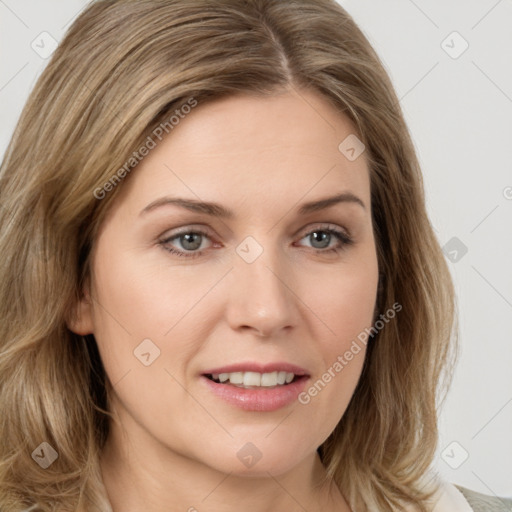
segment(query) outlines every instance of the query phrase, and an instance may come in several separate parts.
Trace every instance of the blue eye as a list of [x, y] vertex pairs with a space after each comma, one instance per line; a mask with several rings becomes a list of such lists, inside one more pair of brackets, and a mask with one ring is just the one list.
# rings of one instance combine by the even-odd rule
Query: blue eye
[[[180, 233], [161, 241], [160, 243], [164, 249], [181, 257], [196, 257], [201, 255], [203, 251], [197, 251], [201, 246], [204, 238], [209, 238], [208, 234], [202, 231], [195, 230], [193, 231], [187, 231]], [[167, 245], [176, 240], [179, 242], [183, 250], [177, 249], [175, 247]]]
[[[180, 257], [194, 258], [201, 256], [206, 248], [202, 245], [205, 240], [210, 240], [210, 236], [205, 232], [201, 230], [189, 230], [175, 234], [160, 241], [159, 244], [167, 251]], [[311, 247], [317, 253], [321, 254], [337, 252], [354, 243], [351, 237], [343, 231], [331, 226], [324, 226], [309, 231], [299, 240], [310, 239]], [[177, 244], [182, 247], [176, 247]], [[334, 246], [331, 244], [335, 242]]]
[[[318, 228], [308, 232], [302, 239], [309, 239], [313, 249], [320, 253], [324, 252], [337, 252], [346, 246], [352, 244], [353, 240], [345, 233], [337, 229], [330, 227], [326, 228]], [[334, 247], [330, 247], [333, 240], [338, 242]], [[319, 245], [312, 245], [317, 244]]]

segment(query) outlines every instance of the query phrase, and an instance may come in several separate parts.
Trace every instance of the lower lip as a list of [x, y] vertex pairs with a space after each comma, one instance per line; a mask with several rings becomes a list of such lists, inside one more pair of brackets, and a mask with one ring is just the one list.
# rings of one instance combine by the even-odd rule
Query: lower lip
[[296, 401], [298, 396], [303, 390], [309, 377], [303, 376], [289, 384], [273, 388], [267, 389], [263, 387], [255, 389], [247, 389], [228, 384], [223, 384], [217, 383], [202, 374], [201, 378], [213, 393], [224, 400], [228, 403], [244, 410], [266, 412], [278, 410]]

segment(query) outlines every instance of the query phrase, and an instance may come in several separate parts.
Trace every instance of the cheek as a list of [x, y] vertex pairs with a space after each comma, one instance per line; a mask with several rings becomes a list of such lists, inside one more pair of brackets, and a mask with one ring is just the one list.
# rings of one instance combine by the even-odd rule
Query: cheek
[[316, 425], [317, 430], [316, 434], [323, 442], [332, 432], [344, 414], [352, 397], [360, 377], [366, 354], [367, 333], [372, 324], [376, 291], [375, 278], [361, 279], [353, 275], [349, 278], [333, 279], [328, 290], [324, 293], [311, 296], [311, 308], [316, 308], [321, 318], [321, 326], [316, 337], [317, 347], [322, 359], [322, 370], [310, 381], [309, 385], [298, 397], [299, 407], [304, 407], [307, 415], [322, 418], [320, 424]]
[[99, 317], [97, 323], [99, 328], [102, 320], [112, 328], [115, 324], [135, 337], [154, 335], [161, 336], [172, 327], [173, 315], [182, 308], [183, 287], [178, 278], [171, 283], [164, 279], [163, 273], [154, 268], [142, 265], [136, 259], [124, 256], [117, 261], [99, 265], [94, 278], [97, 284], [98, 308]]
[[194, 319], [199, 304], [219, 279], [214, 272], [200, 273], [192, 267], [178, 266], [174, 269], [150, 260], [145, 262], [138, 254], [124, 251], [114, 259], [113, 253], [104, 248], [96, 254], [97, 262], [94, 275], [94, 332], [105, 367], [112, 381], [119, 379], [129, 370], [140, 367], [139, 355], [150, 353], [149, 359], [159, 366], [166, 360], [166, 367], [173, 371], [183, 366], [185, 360], [198, 350], [194, 340], [201, 340], [201, 330], [207, 327]]
[[362, 259], [356, 264], [341, 265], [335, 269], [322, 270], [322, 274], [307, 277], [303, 282], [304, 286], [302, 293], [304, 300], [319, 321], [320, 328], [325, 335], [320, 336], [324, 341], [324, 347], [329, 352], [341, 350], [362, 332], [372, 325], [376, 300], [378, 281], [378, 267], [375, 255], [371, 255], [369, 259]]
[[[299, 403], [315, 414], [321, 415], [324, 419], [322, 434], [327, 437], [342, 417], [352, 396], [360, 376], [364, 362], [369, 329], [372, 327], [378, 282], [378, 266], [375, 253], [371, 251], [368, 258], [361, 258], [357, 264], [341, 266], [327, 275], [309, 276], [308, 283], [307, 303], [313, 313], [319, 320], [315, 339], [322, 358], [323, 372], [314, 378], [299, 398]], [[310, 286], [312, 282], [316, 283], [315, 287]]]

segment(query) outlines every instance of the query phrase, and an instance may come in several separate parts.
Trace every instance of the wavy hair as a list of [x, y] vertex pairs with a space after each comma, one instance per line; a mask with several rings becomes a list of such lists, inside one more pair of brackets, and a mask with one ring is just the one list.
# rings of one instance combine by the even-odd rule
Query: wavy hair
[[[38, 80], [24, 108], [0, 168], [0, 486], [0, 509], [13, 512], [35, 507], [42, 511], [111, 511], [98, 461], [110, 428], [109, 395], [111, 389], [93, 337], [76, 335], [66, 327], [90, 270], [89, 255], [99, 226], [122, 185], [113, 188], [100, 200], [97, 191], [117, 173], [159, 124], [194, 98], [199, 104], [236, 94], [270, 96], [287, 89], [314, 90], [330, 101], [333, 108], [352, 119], [365, 146], [370, 173], [372, 209], [380, 277], [376, 317], [398, 302], [403, 310], [370, 340], [360, 381], [344, 416], [318, 451], [328, 474], [343, 491], [354, 511], [402, 511], [404, 503], [424, 512], [434, 489], [420, 483], [432, 463], [437, 445], [437, 411], [449, 383], [457, 342], [454, 291], [450, 274], [426, 212], [421, 170], [395, 91], [381, 61], [349, 14], [333, 0], [101, 0], [92, 2], [74, 22]], [[35, 462], [43, 441], [56, 449], [59, 458], [46, 470]]]

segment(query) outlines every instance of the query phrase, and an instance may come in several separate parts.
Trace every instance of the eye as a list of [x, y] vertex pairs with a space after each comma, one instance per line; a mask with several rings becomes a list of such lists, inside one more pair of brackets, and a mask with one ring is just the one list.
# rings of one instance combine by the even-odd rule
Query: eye
[[205, 248], [203, 243], [206, 239], [210, 239], [208, 233], [200, 230], [189, 230], [187, 231], [182, 231], [181, 233], [177, 233], [160, 241], [159, 243], [164, 249], [173, 254], [184, 257], [196, 257], [200, 256]]
[[310, 247], [314, 249], [319, 253], [326, 253], [337, 252], [349, 245], [353, 244], [353, 240], [347, 233], [336, 227], [329, 225], [327, 226], [321, 226], [307, 232], [301, 239], [302, 240], [306, 239], [311, 243]]

